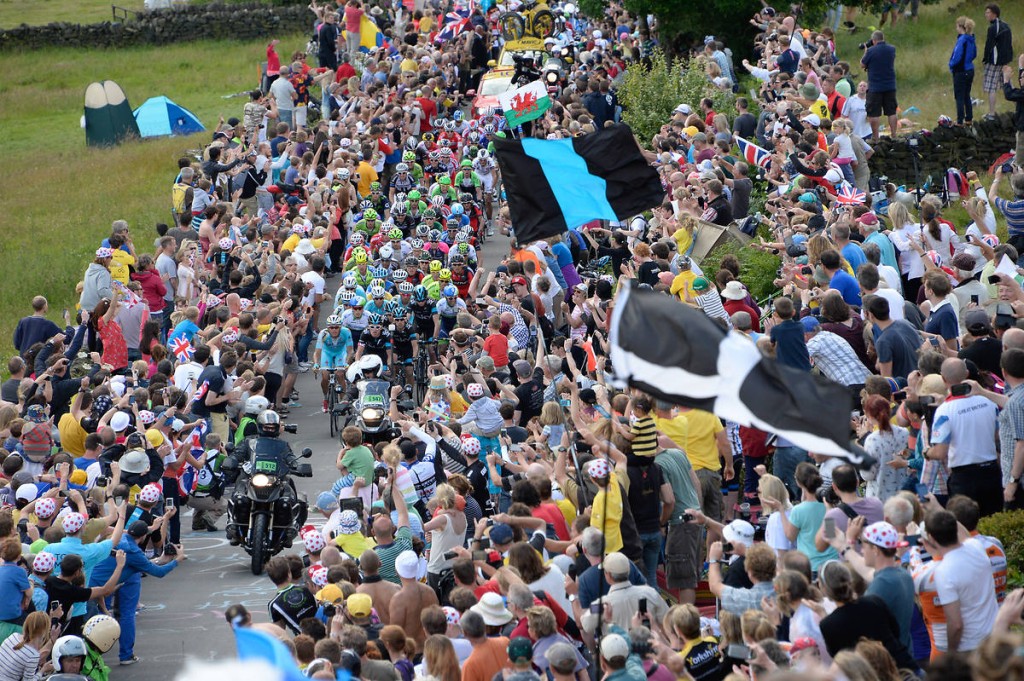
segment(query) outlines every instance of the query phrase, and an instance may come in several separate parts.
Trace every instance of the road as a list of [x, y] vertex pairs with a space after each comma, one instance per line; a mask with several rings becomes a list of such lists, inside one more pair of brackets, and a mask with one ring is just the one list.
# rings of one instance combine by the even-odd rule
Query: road
[[[112, 667], [111, 681], [164, 681], [180, 669], [186, 657], [207, 660], [223, 659], [234, 655], [234, 640], [223, 614], [228, 606], [241, 602], [253, 615], [255, 621], [268, 621], [267, 604], [275, 592], [273, 585], [266, 576], [253, 576], [249, 569], [249, 557], [241, 548], [229, 546], [223, 533], [191, 532], [191, 513], [187, 511], [181, 521], [183, 543], [188, 559], [163, 579], [147, 577], [143, 580], [142, 601], [146, 607], [138, 614], [135, 653], [142, 661], [130, 667], [117, 667], [116, 649], [105, 656]], [[298, 424], [298, 435], [285, 435], [296, 453], [306, 446], [313, 450], [312, 463], [314, 474], [313, 478], [296, 478], [297, 488], [312, 502], [320, 491], [330, 488], [338, 475], [334, 466], [339, 444], [330, 438], [327, 419], [320, 409], [321, 393], [310, 372], [300, 375], [296, 385], [303, 407], [292, 409], [285, 422]], [[508, 251], [508, 238], [496, 234], [480, 252], [486, 268], [492, 271]], [[340, 282], [340, 276], [327, 281], [332, 296]]]

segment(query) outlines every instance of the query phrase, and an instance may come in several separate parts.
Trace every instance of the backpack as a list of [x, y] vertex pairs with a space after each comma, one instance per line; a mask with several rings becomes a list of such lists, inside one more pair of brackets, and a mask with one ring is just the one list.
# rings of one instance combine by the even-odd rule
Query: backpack
[[49, 422], [37, 423], [29, 422], [25, 424], [21, 439], [24, 456], [31, 462], [39, 464], [45, 461], [50, 455], [54, 442]]
[[188, 184], [179, 182], [173, 185], [172, 190], [172, 211], [178, 214], [184, 213], [186, 209], [185, 204], [186, 193], [192, 188]]

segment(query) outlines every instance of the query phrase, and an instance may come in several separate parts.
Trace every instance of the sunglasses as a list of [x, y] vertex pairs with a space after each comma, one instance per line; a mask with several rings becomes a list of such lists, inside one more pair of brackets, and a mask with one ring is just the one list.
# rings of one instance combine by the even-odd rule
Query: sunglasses
[[360, 306], [353, 306], [352, 309], [354, 311], [362, 311], [364, 307]]
[[366, 328], [370, 331], [378, 331], [382, 330], [383, 327], [379, 325], [370, 325]]
[[337, 325], [327, 326], [328, 331], [329, 330], [337, 330], [341, 328], [341, 327]]

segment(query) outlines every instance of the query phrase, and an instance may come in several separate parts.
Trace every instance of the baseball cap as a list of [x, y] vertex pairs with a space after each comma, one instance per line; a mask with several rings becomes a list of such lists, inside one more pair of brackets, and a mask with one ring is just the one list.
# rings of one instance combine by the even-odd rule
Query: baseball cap
[[337, 603], [344, 600], [344, 595], [340, 587], [335, 584], [328, 584], [315, 594], [316, 600], [323, 603]]
[[706, 291], [710, 289], [710, 284], [708, 280], [704, 277], [696, 277], [692, 283], [692, 288], [696, 291], [701, 292]]
[[519, 275], [512, 277], [511, 283], [514, 285], [527, 285], [527, 281], [525, 277]]
[[560, 642], [550, 646], [544, 654], [545, 657], [553, 669], [561, 673], [566, 674], [572, 673], [575, 669], [577, 664], [577, 659], [576, 652], [570, 644]]
[[147, 523], [142, 520], [137, 520], [131, 524], [128, 529], [128, 535], [137, 539], [144, 537], [149, 533], [149, 528]]
[[894, 527], [889, 523], [884, 521], [880, 521], [867, 526], [864, 530], [861, 535], [862, 540], [884, 549], [894, 549], [898, 547], [899, 539], [898, 533]]
[[110, 427], [116, 432], [124, 431], [130, 424], [130, 419], [127, 413], [123, 412], [116, 412], [110, 420]]
[[605, 571], [610, 574], [617, 577], [624, 577], [629, 575], [630, 571], [630, 562], [628, 558], [620, 552], [613, 552], [606, 555], [603, 562]]
[[26, 483], [19, 486], [16, 493], [16, 500], [22, 500], [28, 502], [35, 500], [38, 495], [38, 488], [36, 484], [32, 483]]
[[992, 326], [990, 317], [984, 310], [979, 309], [968, 311], [964, 318], [964, 326], [970, 333], [983, 334], [991, 330]]
[[326, 512], [330, 512], [338, 508], [339, 505], [337, 497], [336, 497], [328, 491], [323, 491], [317, 497], [315, 507], [319, 510]]
[[816, 127], [820, 126], [821, 122], [820, 117], [816, 114], [811, 113], [804, 116], [801, 120], [808, 123], [813, 126]]
[[610, 634], [605, 636], [602, 640], [600, 648], [601, 656], [607, 660], [613, 659], [617, 657], [626, 658], [630, 655], [630, 646], [622, 636], [617, 634]]
[[726, 540], [734, 544], [741, 543], [748, 547], [752, 546], [754, 541], [754, 528], [749, 522], [739, 519], [735, 519], [723, 528], [723, 535]]
[[372, 611], [372, 599], [370, 595], [363, 593], [354, 593], [347, 598], [346, 603], [346, 607], [350, 615], [361, 618], [370, 616]]
[[689, 115], [692, 113], [692, 109], [687, 103], [682, 103], [677, 106], [672, 113], [678, 113], [684, 115]]
[[857, 218], [857, 222], [868, 225], [873, 225], [878, 224], [879, 220], [876, 214], [872, 212], [867, 212]]
[[419, 559], [415, 552], [411, 550], [406, 550], [399, 554], [395, 562], [395, 569], [399, 576], [406, 579], [416, 579], [419, 568]]
[[496, 523], [491, 529], [489, 534], [492, 544], [501, 544], [503, 545], [512, 542], [514, 534], [511, 526], [503, 523]]
[[523, 659], [527, 660], [531, 660], [533, 655], [533, 646], [529, 638], [520, 636], [512, 639], [509, 644], [507, 650], [507, 654], [509, 659], [513, 664]]
[[802, 318], [801, 321], [802, 326], [805, 333], [810, 333], [814, 331], [820, 327], [819, 321], [816, 317], [809, 315]]

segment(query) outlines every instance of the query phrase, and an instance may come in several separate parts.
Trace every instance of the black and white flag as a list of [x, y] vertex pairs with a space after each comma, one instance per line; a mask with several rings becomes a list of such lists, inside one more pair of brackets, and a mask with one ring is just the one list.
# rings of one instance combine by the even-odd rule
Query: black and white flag
[[762, 355], [753, 343], [736, 332], [728, 333], [703, 313], [665, 295], [624, 286], [617, 297], [610, 334], [614, 382], [618, 387], [633, 386], [661, 400], [714, 413], [723, 419], [773, 433], [810, 452], [841, 457], [862, 468], [870, 467], [875, 461], [850, 441], [850, 413], [853, 399], [848, 389], [827, 379], [788, 367]]

